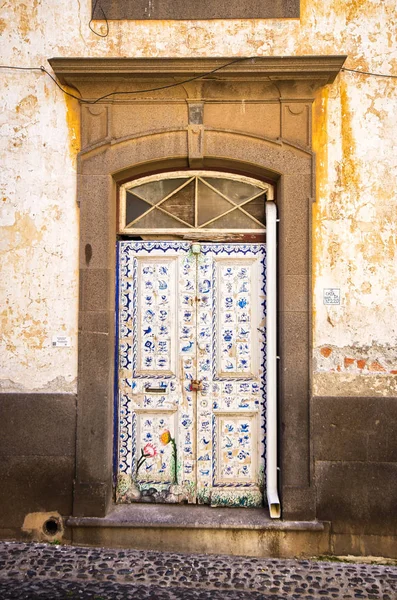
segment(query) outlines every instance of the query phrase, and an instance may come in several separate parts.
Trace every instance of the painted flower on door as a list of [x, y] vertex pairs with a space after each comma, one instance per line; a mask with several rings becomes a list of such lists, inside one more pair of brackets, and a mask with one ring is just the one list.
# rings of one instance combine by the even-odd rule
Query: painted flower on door
[[154, 458], [157, 454], [157, 450], [155, 446], [151, 443], [150, 442], [145, 445], [143, 449], [141, 449], [141, 455], [138, 461], [137, 466], [136, 475], [138, 475], [139, 470], [142, 465], [143, 465], [147, 458]]
[[160, 436], [160, 441], [163, 445], [167, 445], [170, 443], [172, 444], [173, 454], [174, 479], [175, 484], [177, 484], [177, 451], [175, 439], [171, 436], [171, 434], [169, 430], [165, 430]]

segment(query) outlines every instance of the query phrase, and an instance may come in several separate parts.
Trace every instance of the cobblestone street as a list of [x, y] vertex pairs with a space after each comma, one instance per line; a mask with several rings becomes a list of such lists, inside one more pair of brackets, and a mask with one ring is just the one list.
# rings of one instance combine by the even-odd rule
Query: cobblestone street
[[311, 600], [320, 598], [324, 600], [341, 599], [395, 600], [397, 596], [397, 567], [388, 565], [302, 560], [290, 560], [203, 555], [189, 555], [129, 550], [105, 549], [26, 543], [2, 542], [0, 546], [0, 596], [2, 600], [70, 599], [79, 598], [97, 600], [157, 600], [179, 599], [190, 600], [224, 599], [243, 600], [275, 600], [289, 598]]

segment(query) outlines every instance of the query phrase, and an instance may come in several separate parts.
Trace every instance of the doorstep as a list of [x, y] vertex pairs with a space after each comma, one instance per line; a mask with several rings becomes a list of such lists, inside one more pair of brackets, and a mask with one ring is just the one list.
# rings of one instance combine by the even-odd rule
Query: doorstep
[[276, 520], [270, 518], [266, 510], [259, 508], [214, 508], [207, 506], [184, 505], [144, 504], [134, 504], [113, 506], [110, 512], [104, 517], [69, 517], [65, 525], [73, 527], [92, 527], [171, 528], [218, 529], [240, 529], [298, 531], [302, 530], [311, 531], [324, 531], [325, 526], [323, 522], [315, 521], [284, 521], [280, 519]]
[[137, 504], [113, 506], [105, 517], [69, 517], [65, 523], [72, 530], [72, 541], [76, 544], [115, 547], [125, 547], [146, 550], [278, 557], [311, 556], [329, 553], [329, 523], [314, 521], [287, 521], [270, 519], [268, 512], [263, 509], [235, 508], [214, 508], [206, 506], [185, 505]]

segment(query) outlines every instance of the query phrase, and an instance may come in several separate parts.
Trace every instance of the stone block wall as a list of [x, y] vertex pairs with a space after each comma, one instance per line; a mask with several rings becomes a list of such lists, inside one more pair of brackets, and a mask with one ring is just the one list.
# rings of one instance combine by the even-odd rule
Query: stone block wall
[[0, 446], [0, 538], [19, 538], [26, 517], [31, 513], [47, 513], [52, 511], [66, 517], [72, 513], [73, 483], [75, 472], [76, 418], [76, 396], [72, 394], [0, 394], [0, 421], [1, 425]]
[[397, 514], [396, 510], [397, 490], [397, 398], [381, 398], [361, 397], [351, 398], [329, 397], [313, 397], [312, 402], [312, 415], [314, 478], [317, 494], [317, 518], [331, 522], [332, 550], [338, 554], [360, 553], [386, 555], [397, 553]]

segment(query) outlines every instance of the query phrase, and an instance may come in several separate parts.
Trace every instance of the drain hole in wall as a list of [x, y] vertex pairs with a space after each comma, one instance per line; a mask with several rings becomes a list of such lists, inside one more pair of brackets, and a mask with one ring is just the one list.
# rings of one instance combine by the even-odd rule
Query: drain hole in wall
[[57, 519], [53, 518], [50, 518], [45, 522], [43, 526], [43, 530], [46, 535], [53, 536], [60, 532], [60, 525]]

